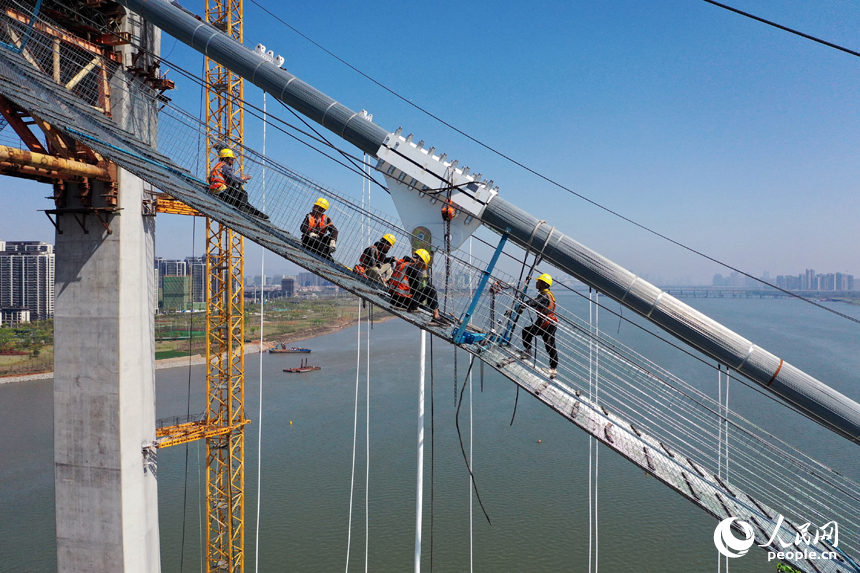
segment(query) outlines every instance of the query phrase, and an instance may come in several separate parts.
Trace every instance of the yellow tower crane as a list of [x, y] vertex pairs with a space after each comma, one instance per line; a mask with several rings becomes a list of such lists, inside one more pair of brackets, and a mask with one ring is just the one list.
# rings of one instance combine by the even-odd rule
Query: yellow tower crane
[[[227, 430], [222, 434], [207, 438], [206, 512], [207, 516], [207, 571], [244, 572], [245, 506], [244, 426], [247, 422], [245, 418], [244, 299], [244, 241], [243, 236], [208, 218], [206, 227], [207, 379], [207, 406], [206, 419], [209, 425]], [[244, 142], [243, 79], [216, 62], [206, 58], [206, 76], [207, 174], [217, 158], [219, 143], [234, 147]], [[207, 0], [206, 20], [240, 43], [244, 37], [243, 0]], [[242, 152], [237, 148], [236, 164], [240, 170], [242, 163]]]
[[[244, 573], [245, 568], [244, 542], [245, 538], [244, 510], [245, 506], [244, 426], [250, 421], [245, 419], [244, 356], [245, 323], [244, 318], [244, 238], [218, 222], [206, 218], [206, 349], [207, 371], [206, 384], [207, 406], [204, 420], [158, 429], [159, 447], [165, 447], [205, 438], [207, 447], [206, 512], [206, 572]], [[226, 145], [236, 151], [237, 166], [241, 170], [242, 154], [238, 146], [244, 139], [243, 79], [216, 62], [206, 57], [206, 101], [207, 151], [206, 168], [208, 173], [218, 160], [218, 149]], [[243, 42], [243, 0], [207, 0], [206, 20], [239, 42]], [[158, 199], [158, 212], [199, 215], [196, 211], [162, 194]]]

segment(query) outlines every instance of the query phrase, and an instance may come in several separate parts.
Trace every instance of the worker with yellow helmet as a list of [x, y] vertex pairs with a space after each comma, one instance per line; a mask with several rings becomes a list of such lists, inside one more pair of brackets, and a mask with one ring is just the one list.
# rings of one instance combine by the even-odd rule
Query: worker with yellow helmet
[[210, 193], [215, 194], [226, 203], [254, 216], [265, 220], [269, 217], [255, 208], [250, 204], [248, 194], [244, 189], [244, 183], [251, 179], [251, 175], [238, 175], [234, 170], [235, 153], [229, 148], [225, 147], [218, 152], [219, 160], [210, 172], [208, 180]]
[[536, 281], [536, 287], [539, 293], [537, 297], [524, 303], [536, 311], [537, 317], [533, 324], [523, 329], [522, 338], [524, 349], [521, 353], [521, 359], [526, 360], [531, 359], [532, 340], [537, 335], [541, 336], [544, 342], [546, 350], [549, 356], [549, 368], [545, 370], [546, 374], [553, 379], [557, 377], [558, 355], [556, 347], [556, 334], [558, 319], [555, 313], [556, 307], [556, 299], [550, 290], [553, 280], [549, 274], [541, 274]]
[[391, 278], [388, 282], [392, 305], [397, 308], [402, 308], [415, 313], [419, 308], [431, 311], [434, 321], [438, 321], [440, 317], [437, 291], [428, 279], [422, 287], [422, 277], [431, 265], [432, 258], [429, 252], [422, 248], [414, 250], [412, 257], [405, 257], [396, 261]]
[[388, 257], [387, 254], [391, 248], [396, 242], [396, 238], [391, 234], [384, 234], [380, 240], [365, 249], [360, 258], [359, 263], [355, 265], [353, 269], [355, 273], [380, 283], [386, 286], [393, 273], [393, 264], [397, 261], [392, 257]]
[[330, 260], [337, 247], [338, 230], [326, 213], [329, 208], [329, 201], [321, 197], [315, 202], [310, 213], [305, 216], [300, 228], [303, 247]]

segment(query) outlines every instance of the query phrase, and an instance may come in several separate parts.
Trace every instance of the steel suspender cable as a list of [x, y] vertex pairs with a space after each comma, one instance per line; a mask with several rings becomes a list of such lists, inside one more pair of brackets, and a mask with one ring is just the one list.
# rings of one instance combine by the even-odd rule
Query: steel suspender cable
[[[599, 480], [599, 456], [600, 444], [598, 443], [595, 448], [595, 469], [594, 492], [594, 573], [598, 573], [599, 551], [599, 523], [598, 502]], [[594, 355], [594, 377], [595, 405], [599, 405], [599, 357], [600, 345], [596, 343]], [[595, 338], [599, 339], [599, 291], [595, 291], [595, 300], [596, 303], [594, 315]]]
[[[262, 457], [261, 453], [262, 433], [263, 398], [263, 370], [264, 340], [264, 306], [265, 294], [262, 289], [265, 284], [265, 248], [261, 248], [261, 291], [260, 324], [259, 371], [259, 397], [258, 430], [257, 491], [256, 525], [255, 538], [255, 572], [259, 573], [259, 548], [260, 526], [261, 494], [261, 475]], [[265, 91], [263, 97], [263, 110], [264, 116], [262, 154], [266, 155], [266, 122], [265, 118], [267, 101]], [[262, 211], [265, 212], [266, 185], [265, 176], [265, 162], [262, 174]]]
[[348, 573], [349, 569], [349, 564], [351, 541], [352, 518], [355, 472], [355, 468], [357, 437], [358, 397], [360, 374], [361, 340], [361, 314], [362, 300], [358, 301], [357, 346], [356, 378], [355, 391], [354, 418], [353, 448], [352, 453], [352, 466], [351, 477], [349, 510], [348, 533], [348, 539], [345, 571]]
[[[588, 571], [588, 573], [592, 573], [593, 543], [593, 510], [592, 487], [593, 465], [593, 452], [594, 436], [589, 432], [589, 454], [588, 477], [588, 497], [589, 519]], [[593, 340], [589, 340], [589, 370], [588, 374], [589, 392], [589, 399], [594, 401], [593, 386]], [[593, 291], [589, 287], [589, 326], [593, 329]]]
[[[367, 347], [366, 362], [367, 375], [366, 384], [366, 471], [365, 494], [365, 573], [368, 571], [369, 546], [369, 469], [370, 465], [369, 436], [369, 419], [370, 411], [369, 407], [370, 399], [370, 335], [372, 328], [372, 321], [373, 307], [371, 304], [368, 309], [367, 318], [367, 328], [366, 343]], [[367, 184], [367, 204], [369, 211], [371, 204], [371, 186], [364, 178], [362, 182], [363, 189]], [[367, 154], [364, 154], [364, 164], [365, 176], [367, 173]], [[369, 234], [367, 234], [365, 239], [369, 239]]]
[[471, 479], [471, 483], [480, 506], [489, 524], [492, 525], [491, 521], [480, 497], [468, 456], [467, 456], [463, 442], [462, 433], [459, 424], [459, 415], [462, 404], [466, 386], [469, 384], [470, 376], [476, 355], [470, 355], [469, 369], [467, 370], [467, 374], [464, 378], [464, 383], [460, 391], [459, 400], [457, 404], [455, 415], [455, 425], [457, 432], [462, 455]]
[[[469, 463], [471, 468], [474, 469], [473, 449], [473, 404], [472, 379], [473, 375], [470, 368], [469, 379], [469, 440], [470, 445], [469, 452]], [[470, 475], [469, 492], [469, 530], [470, 566], [469, 571], [473, 572], [473, 493]], [[469, 242], [469, 264], [472, 265], [472, 239], [470, 235]], [[472, 287], [471, 276], [469, 276], [469, 283], [470, 297], [473, 296]]]
[[423, 461], [424, 439], [424, 415], [425, 389], [426, 331], [421, 328], [420, 335], [419, 380], [418, 436], [417, 471], [416, 502], [416, 520], [414, 566], [415, 573], [420, 573], [421, 561], [422, 520], [423, 500]]
[[[722, 478], [722, 446], [723, 418], [725, 414], [722, 409], [722, 374], [721, 365], [717, 364], [718, 376], [718, 394], [719, 414], [717, 418], [718, 428], [717, 461], [718, 475]], [[718, 550], [717, 557], [717, 573], [721, 573], [722, 563], [721, 554]]]
[[366, 388], [366, 465], [365, 498], [365, 573], [368, 571], [369, 548], [369, 469], [370, 465], [369, 436], [369, 417], [370, 411], [369, 407], [370, 397], [370, 332], [372, 328], [372, 307], [369, 307], [367, 315], [367, 326], [366, 343], [367, 347], [366, 362], [367, 373]]
[[[728, 423], [729, 401], [729, 380], [727, 376], [726, 381], [725, 406], [724, 416], [725, 420], [724, 422], [725, 428], [724, 437], [725, 435], [725, 468], [724, 477], [727, 484], [729, 481], [729, 428]], [[729, 557], [725, 556], [725, 569], [726, 573], [729, 573]]]
[[430, 399], [431, 421], [431, 494], [430, 503], [431, 507], [430, 512], [430, 572], [432, 573], [433, 569], [434, 549], [434, 508], [435, 486], [435, 419], [434, 396], [434, 363], [433, 338], [431, 335], [430, 342]]

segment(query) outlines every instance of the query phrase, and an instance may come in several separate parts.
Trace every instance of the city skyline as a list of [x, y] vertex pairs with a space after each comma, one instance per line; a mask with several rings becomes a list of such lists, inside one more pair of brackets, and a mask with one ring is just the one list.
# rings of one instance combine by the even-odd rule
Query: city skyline
[[[806, 269], [803, 273], [787, 275], [778, 275], [772, 279], [769, 271], [765, 271], [760, 278], [764, 282], [785, 290], [808, 291], [848, 291], [860, 289], [860, 281], [855, 281], [852, 274], [839, 272], [833, 273], [816, 273], [814, 269]], [[725, 277], [718, 273], [713, 278], [711, 286], [720, 287], [731, 287], [760, 288], [764, 286], [761, 282], [733, 271], [731, 274]]]

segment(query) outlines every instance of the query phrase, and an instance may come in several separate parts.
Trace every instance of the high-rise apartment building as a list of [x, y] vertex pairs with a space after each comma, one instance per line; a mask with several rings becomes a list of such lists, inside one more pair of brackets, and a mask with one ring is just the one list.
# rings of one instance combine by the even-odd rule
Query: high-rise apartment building
[[281, 280], [281, 287], [284, 297], [293, 297], [295, 294], [295, 286], [296, 280], [292, 277], [286, 277]]
[[193, 303], [201, 303], [205, 302], [205, 286], [206, 264], [205, 257], [186, 257], [185, 261], [187, 273], [191, 278], [191, 299]]
[[185, 261], [175, 260], [159, 259], [158, 262], [159, 273], [161, 277], [170, 276], [187, 276], [187, 266]]
[[55, 258], [52, 245], [44, 242], [32, 241], [10, 242], [0, 242], [3, 249], [0, 253], [0, 307], [9, 308], [27, 308], [33, 320], [41, 320], [52, 318], [54, 314], [54, 286]]
[[187, 276], [165, 276], [163, 280], [162, 309], [165, 312], [190, 310], [191, 302], [191, 291], [192, 293], [191, 277]]

